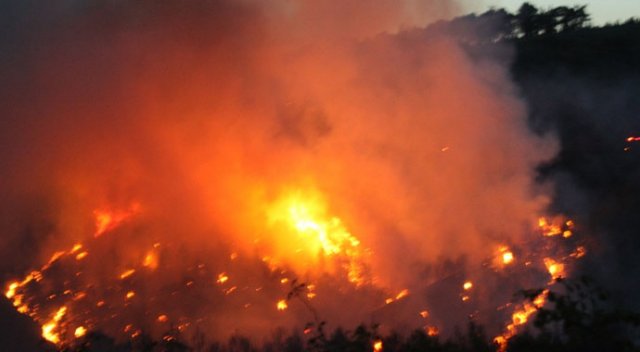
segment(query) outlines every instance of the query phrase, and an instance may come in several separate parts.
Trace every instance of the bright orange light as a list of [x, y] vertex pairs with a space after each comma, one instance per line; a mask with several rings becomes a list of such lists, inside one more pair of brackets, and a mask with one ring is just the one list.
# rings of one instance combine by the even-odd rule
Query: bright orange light
[[96, 229], [94, 233], [94, 237], [98, 237], [107, 232], [115, 228], [130, 217], [138, 213], [140, 208], [140, 203], [133, 203], [127, 210], [121, 211], [115, 211], [102, 209], [94, 210], [95, 224]]
[[134, 297], [135, 296], [135, 292], [133, 291], [128, 291], [125, 296], [126, 299], [130, 299]]
[[85, 335], [87, 330], [86, 329], [86, 328], [82, 326], [78, 326], [74, 331], [74, 336], [77, 338], [79, 338]]
[[158, 259], [157, 255], [154, 250], [150, 250], [145, 256], [142, 265], [152, 270], [155, 270], [158, 266]]
[[388, 304], [392, 303], [398, 300], [402, 299], [410, 294], [409, 290], [407, 289], [403, 289], [394, 297], [390, 297], [385, 300], [385, 303]]
[[575, 251], [570, 254], [570, 256], [576, 258], [576, 259], [581, 258], [586, 255], [586, 248], [582, 246], [578, 246]]
[[279, 300], [276, 305], [277, 310], [282, 311], [286, 310], [288, 308], [288, 304], [287, 304], [286, 300], [282, 299], [283, 300]]
[[229, 278], [228, 277], [225, 272], [222, 273], [218, 274], [217, 280], [216, 282], [220, 284], [222, 284], [228, 281]]
[[274, 224], [284, 224], [298, 236], [289, 235], [280, 242], [280, 250], [289, 250], [279, 254], [293, 257], [291, 262], [309, 265], [323, 257], [334, 257], [339, 265], [345, 272], [349, 281], [358, 286], [363, 285], [365, 281], [364, 255], [365, 251], [361, 246], [361, 241], [350, 233], [339, 218], [328, 214], [326, 204], [323, 198], [315, 191], [304, 192], [294, 192], [287, 194], [268, 208], [269, 223]]
[[565, 269], [564, 264], [561, 263], [554, 260], [550, 258], [544, 258], [544, 264], [546, 267], [553, 280], [565, 277]]
[[59, 308], [52, 318], [46, 323], [42, 325], [42, 337], [48, 341], [53, 342], [51, 343], [57, 344], [60, 342], [60, 338], [59, 333], [55, 331], [58, 326], [58, 324], [67, 312], [67, 308], [64, 306]]
[[494, 342], [499, 346], [498, 351], [501, 352], [506, 352], [508, 342], [517, 332], [517, 328], [522, 325], [526, 324], [530, 317], [534, 313], [545, 304], [549, 290], [545, 290], [533, 299], [533, 303], [526, 303], [512, 314], [512, 322], [508, 324], [504, 333], [494, 338]]
[[538, 226], [542, 232], [543, 236], [550, 237], [561, 235], [566, 238], [570, 237], [573, 234], [571, 230], [574, 226], [574, 222], [571, 220], [563, 221], [561, 217], [556, 217], [553, 219], [549, 220], [541, 216], [538, 221]]
[[514, 260], [513, 252], [507, 251], [503, 253], [502, 254], [502, 260], [504, 264], [509, 264], [513, 262]]
[[164, 323], [168, 321], [168, 316], [164, 314], [162, 314], [158, 316], [156, 320], [161, 323]]
[[121, 279], [125, 279], [131, 276], [135, 273], [135, 269], [128, 269], [119, 275], [120, 280]]
[[428, 336], [429, 336], [433, 337], [439, 335], [439, 330], [437, 327], [433, 326], [428, 326], [426, 327], [425, 328]]
[[473, 283], [470, 281], [466, 281], [463, 285], [463, 289], [466, 290], [471, 290], [469, 289], [473, 288]]
[[383, 351], [383, 342], [380, 340], [376, 340], [373, 344], [373, 351], [375, 352], [379, 352]]

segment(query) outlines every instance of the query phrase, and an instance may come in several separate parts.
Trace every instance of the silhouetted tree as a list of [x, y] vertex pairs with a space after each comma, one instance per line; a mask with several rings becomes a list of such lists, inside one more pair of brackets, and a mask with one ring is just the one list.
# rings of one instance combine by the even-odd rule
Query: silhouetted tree
[[538, 9], [530, 3], [524, 2], [519, 9], [516, 15], [517, 25], [519, 31], [522, 35], [526, 37], [530, 37], [538, 34], [540, 31], [541, 26], [540, 26], [538, 14]]

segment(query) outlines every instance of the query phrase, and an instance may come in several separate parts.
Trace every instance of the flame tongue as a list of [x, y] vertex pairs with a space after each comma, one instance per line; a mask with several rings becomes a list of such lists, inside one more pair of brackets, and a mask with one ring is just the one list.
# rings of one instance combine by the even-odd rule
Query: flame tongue
[[[309, 192], [306, 196], [303, 192], [298, 191], [290, 194], [274, 204], [269, 211], [270, 223], [285, 223], [296, 234], [298, 247], [286, 253], [286, 255], [294, 255], [294, 258], [281, 258], [293, 262], [305, 262], [309, 259], [298, 257], [297, 252], [309, 255], [317, 261], [320, 257], [333, 258], [342, 263], [340, 267], [345, 271], [349, 281], [358, 286], [362, 285], [371, 280], [366, 277], [367, 258], [371, 251], [362, 247], [361, 241], [350, 233], [338, 217], [326, 215], [326, 205], [316, 191]], [[289, 242], [290, 236], [286, 239], [278, 242]]]

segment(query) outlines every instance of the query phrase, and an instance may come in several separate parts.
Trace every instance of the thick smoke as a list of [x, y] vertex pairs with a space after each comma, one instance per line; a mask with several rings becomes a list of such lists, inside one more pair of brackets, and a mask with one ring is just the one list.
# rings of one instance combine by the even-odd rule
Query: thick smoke
[[[233, 274], [267, 282], [270, 277], [256, 264], [266, 252], [301, 278], [332, 283], [330, 266], [300, 256], [286, 243], [295, 242], [269, 221], [268, 210], [288, 193], [318, 198], [328, 216], [336, 216], [369, 251], [370, 288], [348, 288], [350, 298], [318, 297], [321, 315], [332, 323], [355, 323], [372, 318], [371, 302], [405, 288], [423, 288], [453, 272], [464, 277], [465, 267], [479, 266], [499, 245], [525, 243], [533, 222], [544, 211], [549, 199], [534, 181], [535, 166], [554, 156], [555, 144], [528, 131], [524, 104], [518, 99], [505, 68], [496, 63], [470, 60], [454, 39], [442, 33], [430, 33], [418, 28], [458, 9], [448, 1], [374, 1], [363, 7], [360, 1], [111, 1], [4, 2], [0, 14], [5, 33], [0, 56], [1, 94], [0, 157], [2, 256], [0, 269], [5, 279], [16, 277], [47, 260], [52, 252], [92, 236], [94, 209], [126, 209], [140, 203], [140, 214], [123, 228], [105, 236], [89, 256], [101, 256], [86, 271], [97, 279], [118, 273], [155, 242], [161, 243], [166, 273], [146, 278], [149, 295], [186, 276], [181, 269], [203, 262], [218, 268], [233, 250], [246, 260]], [[241, 317], [208, 297], [200, 297], [173, 309], [187, 315], [198, 308], [211, 316], [211, 336], [237, 331], [255, 333], [269, 328], [275, 297], [266, 296], [263, 308]], [[278, 321], [282, 324], [301, 324], [310, 319], [304, 309]], [[429, 305], [428, 297], [416, 297], [410, 308]], [[351, 317], [339, 317], [346, 307], [357, 307]], [[445, 302], [449, 297], [437, 297], [430, 302]], [[455, 324], [442, 316], [437, 322]]]

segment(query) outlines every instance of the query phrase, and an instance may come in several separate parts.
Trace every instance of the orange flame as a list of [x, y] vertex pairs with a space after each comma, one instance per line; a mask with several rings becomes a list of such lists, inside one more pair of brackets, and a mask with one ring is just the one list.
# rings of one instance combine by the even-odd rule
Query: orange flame
[[276, 305], [277, 310], [282, 311], [286, 310], [288, 308], [288, 304], [287, 304], [286, 300], [282, 299], [278, 301]]
[[379, 352], [383, 351], [383, 342], [380, 340], [376, 340], [373, 344], [373, 351], [375, 352]]
[[60, 321], [65, 315], [68, 309], [64, 306], [59, 308], [53, 317], [46, 323], [42, 325], [42, 337], [48, 341], [53, 342], [51, 343], [57, 344], [60, 342], [60, 338], [59, 334], [56, 330]]
[[138, 213], [140, 209], [140, 203], [133, 203], [127, 210], [123, 211], [115, 211], [102, 209], [94, 211], [95, 221], [95, 225], [96, 229], [93, 237], [98, 237], [107, 232], [115, 228], [123, 222], [132, 216]]
[[[271, 207], [268, 212], [271, 223], [283, 222], [299, 236], [298, 240], [293, 241], [299, 248], [292, 248], [291, 253], [305, 253], [305, 261], [317, 259], [321, 256], [339, 258], [349, 281], [358, 286], [362, 285], [367, 282], [365, 275], [365, 254], [368, 250], [362, 248], [360, 240], [350, 233], [338, 217], [327, 215], [326, 205], [321, 197], [315, 191], [310, 191], [306, 195], [300, 192], [291, 193], [283, 197]], [[291, 237], [287, 237], [284, 246], [292, 246]], [[300, 258], [292, 258], [294, 262], [300, 262]]]
[[564, 264], [561, 263], [554, 260], [550, 258], [544, 258], [544, 264], [546, 267], [553, 280], [554, 280], [565, 277], [566, 276], [565, 272], [565, 268]]

